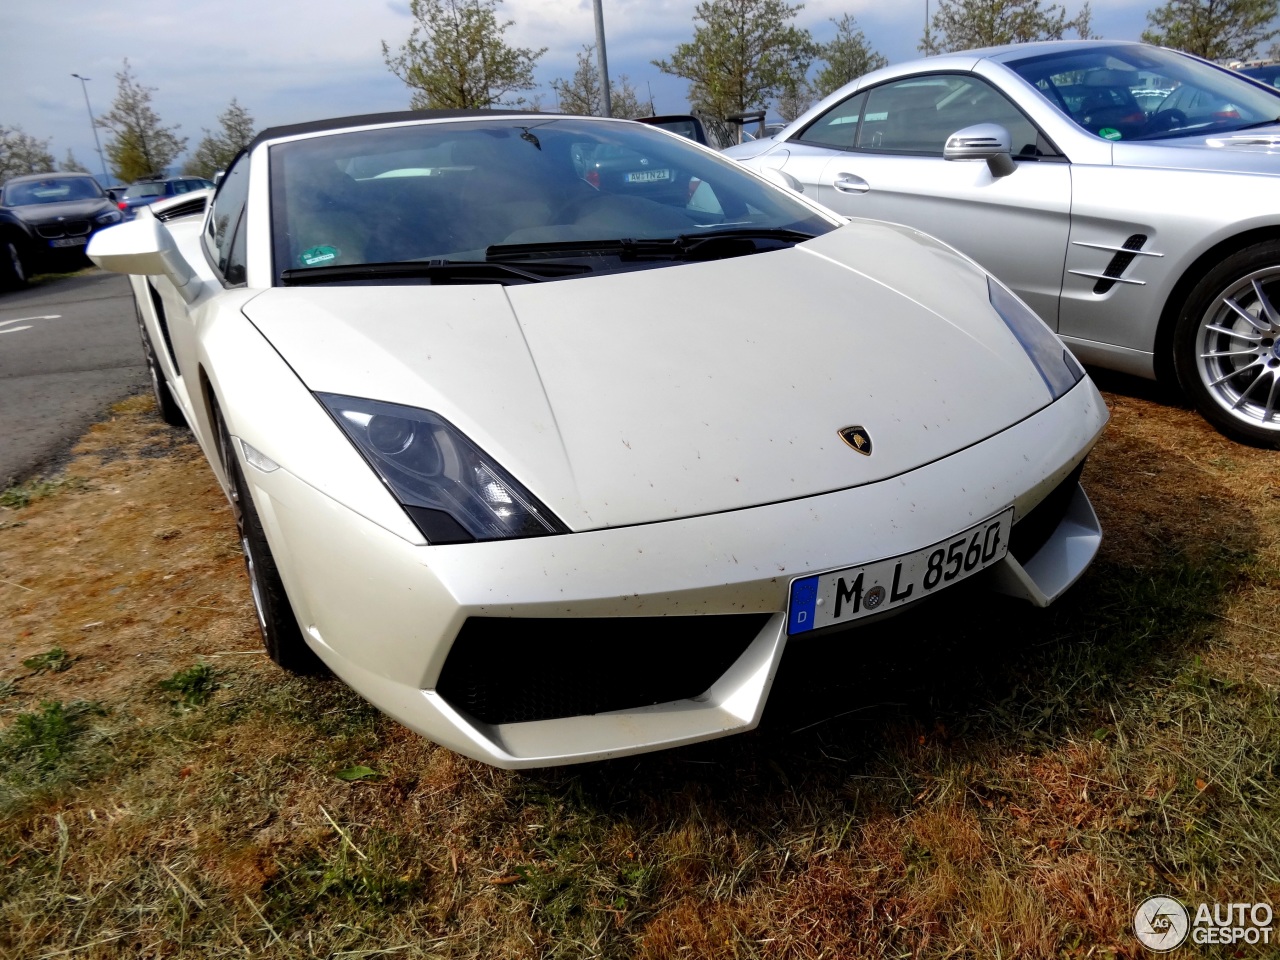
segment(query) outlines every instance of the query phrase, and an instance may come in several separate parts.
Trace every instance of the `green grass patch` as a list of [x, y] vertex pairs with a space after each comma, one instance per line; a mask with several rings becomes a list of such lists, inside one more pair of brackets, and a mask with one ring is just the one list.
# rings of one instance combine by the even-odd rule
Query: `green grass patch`
[[58, 478], [32, 480], [0, 491], [0, 507], [15, 509], [22, 509], [34, 501], [48, 497], [65, 490], [82, 489], [86, 487], [85, 480], [77, 477], [56, 477]]
[[218, 672], [210, 664], [202, 662], [178, 672], [159, 683], [160, 688], [174, 695], [174, 705], [189, 708], [203, 706], [221, 685]]
[[23, 665], [38, 675], [46, 671], [57, 673], [63, 672], [70, 668], [75, 658], [69, 656], [62, 647], [53, 647], [48, 651], [23, 660]]

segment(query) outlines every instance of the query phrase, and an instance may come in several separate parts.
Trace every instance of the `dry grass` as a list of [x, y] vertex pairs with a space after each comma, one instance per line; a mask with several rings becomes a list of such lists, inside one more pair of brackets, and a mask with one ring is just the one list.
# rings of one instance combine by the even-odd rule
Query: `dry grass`
[[15, 957], [609, 957], [1138, 957], [1129, 917], [1143, 895], [1280, 904], [1280, 509], [1276, 455], [1225, 442], [1189, 412], [1111, 393], [1114, 420], [1085, 476], [1109, 535], [1098, 563], [1065, 601], [1045, 614], [968, 591], [874, 630], [791, 648], [761, 731], [673, 752], [545, 773], [507, 774], [455, 756], [387, 721], [335, 681], [286, 679], [261, 656], [228, 508], [188, 437], [158, 423], [146, 398], [128, 399], [85, 437], [64, 475], [8, 494], [0, 515], [0, 741], [0, 955]]

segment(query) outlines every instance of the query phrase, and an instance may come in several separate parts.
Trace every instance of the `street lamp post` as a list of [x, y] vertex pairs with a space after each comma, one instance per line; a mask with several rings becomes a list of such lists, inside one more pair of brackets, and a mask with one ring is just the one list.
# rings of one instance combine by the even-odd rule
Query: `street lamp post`
[[100, 160], [105, 180], [109, 183], [110, 177], [107, 171], [105, 160], [101, 147], [96, 125], [87, 93], [87, 81], [92, 78], [84, 77], [76, 72], [70, 75], [80, 80], [95, 142], [95, 146]]
[[597, 48], [598, 67], [600, 74], [601, 83], [603, 116], [608, 117], [612, 116], [611, 94], [607, 63], [602, 5], [602, 0], [594, 0], [594, 8]]

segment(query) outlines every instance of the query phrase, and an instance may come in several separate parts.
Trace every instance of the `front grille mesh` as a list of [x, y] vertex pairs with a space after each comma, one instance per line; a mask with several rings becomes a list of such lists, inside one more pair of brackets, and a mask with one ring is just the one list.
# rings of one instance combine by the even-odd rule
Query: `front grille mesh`
[[56, 239], [64, 236], [71, 237], [84, 236], [90, 232], [90, 223], [86, 220], [69, 220], [56, 223], [37, 225], [36, 230], [39, 236], [46, 239]]
[[768, 613], [713, 616], [543, 619], [469, 617], [453, 644], [435, 690], [455, 708], [486, 724], [504, 724], [593, 714], [691, 698], [704, 693], [746, 649], [768, 620]]
[[[1116, 251], [1104, 271], [1108, 278], [1120, 278], [1135, 258], [1137, 254], [1120, 251]], [[1142, 249], [1148, 239], [1147, 235], [1135, 234], [1127, 238], [1123, 245], [1126, 251], [1130, 250], [1137, 251]], [[1093, 292], [1097, 294], [1107, 293], [1115, 284], [1115, 279], [1105, 279], [1099, 278], [1095, 284]]]
[[1010, 552], [1021, 563], [1026, 563], [1044, 546], [1064, 518], [1084, 467], [1083, 461], [1035, 507], [1015, 524], [1010, 535]]
[[202, 214], [206, 208], [208, 197], [203, 195], [169, 206], [162, 211], [153, 213], [156, 218], [165, 222], [183, 217]]

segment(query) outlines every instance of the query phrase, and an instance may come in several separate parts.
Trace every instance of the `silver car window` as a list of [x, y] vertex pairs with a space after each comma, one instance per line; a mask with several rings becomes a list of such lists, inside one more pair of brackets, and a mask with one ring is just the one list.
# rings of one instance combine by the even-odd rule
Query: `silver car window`
[[978, 123], [995, 123], [1004, 126], [1010, 132], [1014, 155], [1037, 156], [1040, 139], [1037, 129], [1004, 95], [975, 76], [939, 74], [913, 77], [870, 89], [856, 143], [857, 150], [914, 155], [941, 156], [946, 139], [958, 130]]
[[1169, 50], [1136, 44], [1073, 49], [1009, 62], [1009, 66], [1082, 129], [1108, 140], [1152, 140], [1241, 129], [1275, 121], [1280, 115], [1280, 92], [1267, 90], [1227, 70]]
[[845, 150], [852, 150], [866, 97], [865, 93], [860, 93], [843, 101], [809, 124], [795, 139], [821, 146]]

